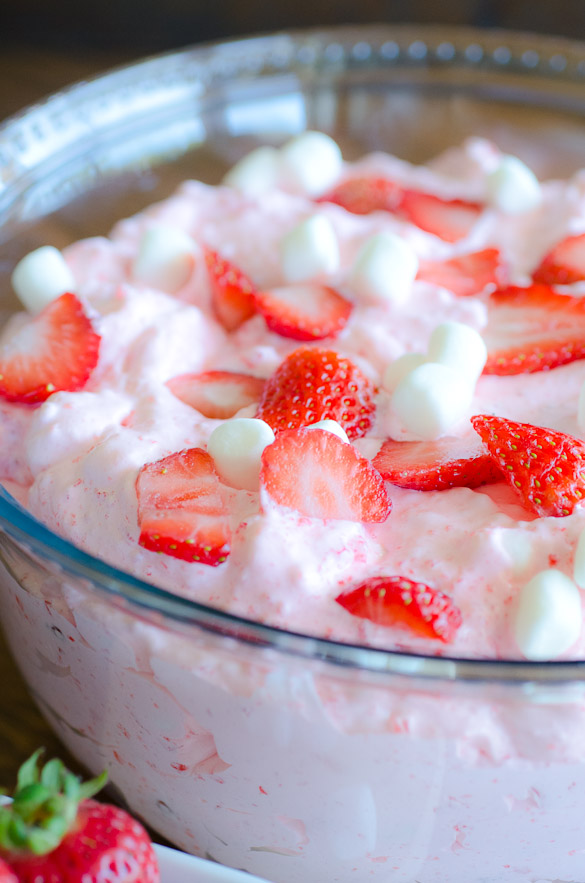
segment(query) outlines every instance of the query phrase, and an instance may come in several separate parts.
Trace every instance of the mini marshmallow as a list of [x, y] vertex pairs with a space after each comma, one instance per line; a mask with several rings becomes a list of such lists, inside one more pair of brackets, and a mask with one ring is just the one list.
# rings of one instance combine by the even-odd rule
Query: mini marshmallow
[[307, 131], [293, 138], [282, 147], [280, 152], [281, 172], [285, 184], [310, 196], [316, 196], [325, 192], [340, 176], [343, 161], [340, 148], [332, 138], [321, 132]]
[[235, 164], [223, 179], [223, 183], [238, 190], [248, 196], [260, 195], [277, 186], [280, 174], [280, 159], [279, 152], [274, 148], [267, 146], [263, 146], [252, 151]]
[[145, 231], [140, 242], [137, 256], [133, 265], [132, 272], [134, 279], [154, 288], [170, 293], [174, 293], [186, 284], [191, 275], [194, 265], [194, 257], [197, 247], [193, 239], [182, 230], [162, 225], [154, 225]]
[[483, 339], [477, 331], [468, 325], [453, 321], [448, 321], [437, 326], [430, 337], [427, 353], [429, 361], [437, 362], [448, 366], [458, 371], [467, 379], [470, 384], [475, 384], [482, 372], [487, 360], [487, 348]]
[[300, 282], [324, 274], [332, 274], [338, 270], [340, 258], [339, 247], [335, 232], [329, 220], [324, 215], [313, 215], [293, 228], [283, 239], [281, 243], [281, 260], [283, 274], [288, 282]]
[[428, 361], [426, 355], [419, 353], [406, 353], [396, 359], [387, 365], [383, 375], [382, 382], [383, 388], [388, 392], [393, 393], [400, 382], [413, 370]]
[[407, 431], [422, 440], [433, 440], [447, 433], [468, 414], [472, 398], [472, 390], [466, 379], [451, 367], [437, 363], [427, 362], [409, 372], [397, 386], [392, 396], [391, 403], [392, 409]]
[[488, 175], [486, 181], [489, 200], [495, 207], [508, 214], [518, 214], [533, 209], [540, 204], [542, 197], [540, 185], [538, 180], [530, 168], [515, 156], [504, 155], [496, 169]]
[[215, 463], [216, 468], [221, 478], [232, 487], [252, 491], [258, 491], [262, 451], [275, 440], [274, 432], [266, 422], [253, 418], [233, 418], [222, 423], [214, 429], [209, 438], [207, 448]]
[[559, 570], [549, 569], [538, 573], [523, 587], [520, 593], [514, 619], [514, 632], [517, 645], [524, 658], [534, 661], [544, 661], [554, 659], [561, 655], [573, 645], [580, 635], [582, 620], [582, 609], [580, 593], [575, 583]]
[[75, 279], [63, 256], [59, 250], [52, 246], [43, 246], [27, 254], [16, 266], [13, 272], [11, 281], [14, 290], [25, 309], [32, 313], [40, 312], [46, 305], [66, 292], [73, 292], [75, 287]]
[[358, 296], [375, 301], [386, 301], [401, 305], [409, 298], [418, 269], [418, 258], [412, 247], [400, 236], [385, 231], [370, 238], [362, 248], [358, 255], [351, 272], [349, 283]]
[[580, 535], [576, 546], [573, 569], [573, 577], [576, 584], [581, 588], [585, 588], [585, 530], [583, 530]]
[[319, 429], [327, 431], [335, 435], [345, 443], [349, 443], [349, 439], [344, 429], [338, 422], [331, 419], [324, 419], [304, 427], [311, 430], [315, 429]]

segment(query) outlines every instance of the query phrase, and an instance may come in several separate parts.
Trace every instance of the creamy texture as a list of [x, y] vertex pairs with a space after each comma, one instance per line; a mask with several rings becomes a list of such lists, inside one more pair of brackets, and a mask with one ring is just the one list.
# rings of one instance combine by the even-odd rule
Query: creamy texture
[[[425, 352], [434, 327], [451, 319], [481, 330], [486, 325], [488, 296], [459, 297], [431, 283], [416, 281], [406, 303], [375, 303], [355, 297], [348, 282], [353, 262], [368, 238], [385, 230], [403, 236], [422, 259], [443, 259], [488, 247], [499, 247], [513, 283], [526, 284], [530, 273], [553, 244], [566, 235], [585, 230], [585, 182], [579, 174], [567, 182], [544, 182], [541, 205], [523, 214], [507, 216], [487, 206], [469, 236], [452, 246], [385, 212], [361, 217], [297, 194], [275, 191], [253, 198], [229, 188], [186, 182], [172, 198], [116, 225], [109, 239], [89, 239], [68, 247], [63, 253], [76, 281], [76, 290], [103, 341], [98, 367], [82, 393], [57, 393], [37, 409], [3, 403], [0, 430], [0, 475], [9, 489], [43, 522], [89, 552], [166, 589], [265, 623], [347, 641], [463, 656], [518, 657], [511, 623], [518, 592], [538, 571], [554, 566], [571, 577], [576, 544], [585, 524], [585, 507], [564, 518], [534, 518], [504, 483], [481, 488], [422, 493], [388, 486], [394, 509], [384, 524], [312, 520], [242, 489], [231, 493], [232, 551], [226, 563], [214, 568], [144, 551], [138, 544], [136, 477], [141, 465], [187, 447], [204, 446], [219, 421], [206, 418], [174, 396], [164, 383], [178, 374], [215, 369], [236, 370], [267, 378], [300, 343], [270, 332], [259, 314], [228, 335], [210, 311], [210, 290], [203, 256], [197, 255], [191, 279], [172, 297], [132, 279], [131, 267], [143, 233], [151, 224], [167, 224], [210, 246], [242, 268], [260, 289], [285, 284], [278, 252], [283, 235], [316, 212], [330, 220], [340, 245], [340, 268], [326, 281], [355, 303], [348, 324], [336, 339], [315, 342], [352, 358], [378, 387], [387, 364], [405, 352]], [[452, 644], [418, 638], [401, 628], [383, 628], [350, 615], [333, 601], [337, 593], [370, 577], [384, 574], [408, 576], [449, 594], [461, 610], [464, 622]], [[585, 379], [585, 360], [549, 372], [515, 377], [481, 377], [468, 416], [489, 412], [583, 437], [577, 423], [578, 394]], [[496, 148], [475, 138], [422, 169], [378, 153], [343, 169], [346, 175], [381, 175], [448, 198], [486, 199], [486, 178], [499, 161]], [[380, 388], [374, 430], [354, 444], [366, 456], [373, 457], [386, 437], [409, 438], [392, 413], [389, 394]], [[585, 656], [585, 631], [564, 657]], [[460, 435], [470, 431], [466, 419], [455, 430]], [[253, 406], [238, 416], [254, 416]]]

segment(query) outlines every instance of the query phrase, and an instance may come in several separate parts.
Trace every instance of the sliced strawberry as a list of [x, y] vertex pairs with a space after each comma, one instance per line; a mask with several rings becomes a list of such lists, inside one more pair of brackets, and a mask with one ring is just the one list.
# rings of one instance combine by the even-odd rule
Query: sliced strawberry
[[548, 370], [575, 360], [585, 358], [585, 299], [558, 294], [547, 285], [535, 284], [525, 288], [511, 286], [496, 292], [490, 297], [488, 308], [488, 324], [482, 333], [488, 349], [488, 359], [484, 370], [485, 374], [511, 375]]
[[506, 284], [508, 277], [507, 268], [502, 261], [499, 250], [495, 248], [489, 248], [481, 251], [463, 255], [444, 261], [420, 260], [417, 279], [432, 283], [447, 289], [459, 296], [470, 296], [493, 290]]
[[363, 215], [382, 210], [392, 212], [396, 211], [401, 201], [403, 192], [402, 188], [395, 182], [381, 177], [359, 177], [346, 180], [337, 185], [332, 191], [319, 198], [318, 202], [327, 202], [336, 204], [355, 214]]
[[281, 433], [273, 443], [263, 450], [260, 480], [261, 486], [278, 505], [294, 509], [306, 516], [323, 519], [340, 519], [363, 522], [384, 522], [391, 510], [391, 502], [387, 495], [383, 480], [367, 459], [361, 456], [353, 446], [344, 442], [332, 433], [320, 429], [310, 430], [305, 428]]
[[426, 442], [400, 442], [390, 439], [386, 440], [372, 462], [374, 466], [386, 480], [400, 487], [423, 491], [435, 491], [461, 486], [471, 488], [503, 480], [501, 470], [495, 465], [490, 455], [486, 453], [478, 438], [442, 438], [436, 441]]
[[483, 210], [481, 205], [457, 199], [453, 200], [446, 200], [434, 195], [412, 190], [404, 191], [403, 198], [400, 205], [400, 212], [412, 223], [425, 232], [431, 233], [448, 242], [456, 242], [468, 235]]
[[550, 285], [559, 284], [569, 284], [580, 281], [585, 280], [585, 233], [565, 238], [554, 247], [543, 259], [533, 274], [533, 281]]
[[205, 249], [205, 258], [211, 284], [212, 300], [212, 306], [219, 321], [229, 331], [233, 331], [254, 314], [255, 310], [255, 304], [254, 299], [255, 287], [249, 278], [238, 268], [211, 249]]
[[0, 859], [0, 883], [19, 883], [18, 879], [16, 875], [9, 866], [4, 860]]
[[371, 429], [375, 406], [374, 399], [375, 391], [372, 385], [355, 364], [335, 352], [321, 349], [300, 348], [288, 356], [266, 383], [257, 416], [267, 422], [275, 432], [301, 427], [326, 419], [336, 420], [343, 427], [351, 440], [363, 436]]
[[16, 328], [11, 325], [0, 341], [0, 397], [10, 401], [29, 403], [40, 403], [57, 391], [75, 391], [84, 387], [97, 363], [101, 338], [95, 331], [80, 302], [74, 294], [66, 293], [48, 304], [37, 316], [25, 318]]
[[221, 483], [210, 455], [202, 449], [192, 448], [168, 456], [156, 462], [147, 464], [140, 470], [136, 484], [140, 533], [139, 543], [147, 549], [183, 559], [215, 566], [226, 560], [230, 550], [230, 534], [225, 486]]
[[559, 517], [571, 514], [575, 506], [583, 500], [585, 495], [585, 442], [561, 432], [528, 424], [519, 423], [495, 416], [478, 415], [472, 418], [472, 423], [507, 482], [522, 498], [526, 506], [538, 515]]
[[323, 285], [311, 283], [304, 283], [279, 287], [266, 291], [257, 292], [255, 296], [256, 309], [263, 315], [269, 329], [282, 336], [303, 341], [323, 339], [329, 337], [336, 337], [345, 326], [352, 310], [352, 304], [333, 289]]
[[369, 579], [354, 589], [339, 595], [335, 600], [350, 613], [357, 617], [370, 620], [376, 624], [387, 627], [402, 626], [423, 637], [436, 638], [446, 643], [452, 641], [462, 622], [461, 612], [447, 595], [422, 583], [418, 583], [401, 576], [382, 576]]
[[226, 371], [209, 371], [204, 373], [179, 375], [167, 381], [167, 386], [175, 396], [207, 417], [215, 419], [227, 419], [233, 416], [241, 409], [260, 401], [265, 383], [263, 379], [250, 375]]

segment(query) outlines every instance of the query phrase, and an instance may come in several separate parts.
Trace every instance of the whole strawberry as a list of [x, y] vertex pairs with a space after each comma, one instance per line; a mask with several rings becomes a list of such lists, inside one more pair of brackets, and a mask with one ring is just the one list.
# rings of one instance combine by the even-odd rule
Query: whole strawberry
[[90, 799], [105, 785], [106, 773], [84, 784], [56, 758], [41, 766], [39, 762], [41, 751], [37, 751], [20, 769], [12, 803], [0, 808], [0, 854], [14, 872], [21, 883], [132, 883], [159, 883], [160, 878], [156, 856], [148, 835], [144, 828], [124, 810]]

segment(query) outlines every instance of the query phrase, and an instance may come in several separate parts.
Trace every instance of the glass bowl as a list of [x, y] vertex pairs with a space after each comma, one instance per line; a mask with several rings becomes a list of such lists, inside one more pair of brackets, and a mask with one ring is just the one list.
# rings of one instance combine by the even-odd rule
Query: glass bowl
[[[439, 658], [346, 645], [260, 625], [164, 592], [85, 554], [35, 521], [4, 490], [0, 497], [1, 616], [9, 644], [38, 704], [66, 746], [95, 773], [107, 766], [114, 785], [133, 810], [180, 848], [282, 883], [370, 880], [428, 883], [475, 883], [585, 879], [585, 665], [580, 662], [535, 663]], [[2, 310], [5, 316], [16, 308], [7, 279], [16, 259], [40, 244], [65, 245], [84, 236], [106, 233], [113, 222], [168, 194], [187, 176], [215, 183], [232, 163], [257, 144], [278, 144], [306, 128], [326, 130], [338, 140], [347, 159], [381, 148], [418, 163], [471, 134], [487, 136], [527, 161], [542, 176], [570, 174], [581, 166], [585, 150], [585, 45], [521, 34], [382, 25], [280, 34], [185, 50], [148, 60], [73, 87], [7, 121], [0, 129], [0, 213]]]

